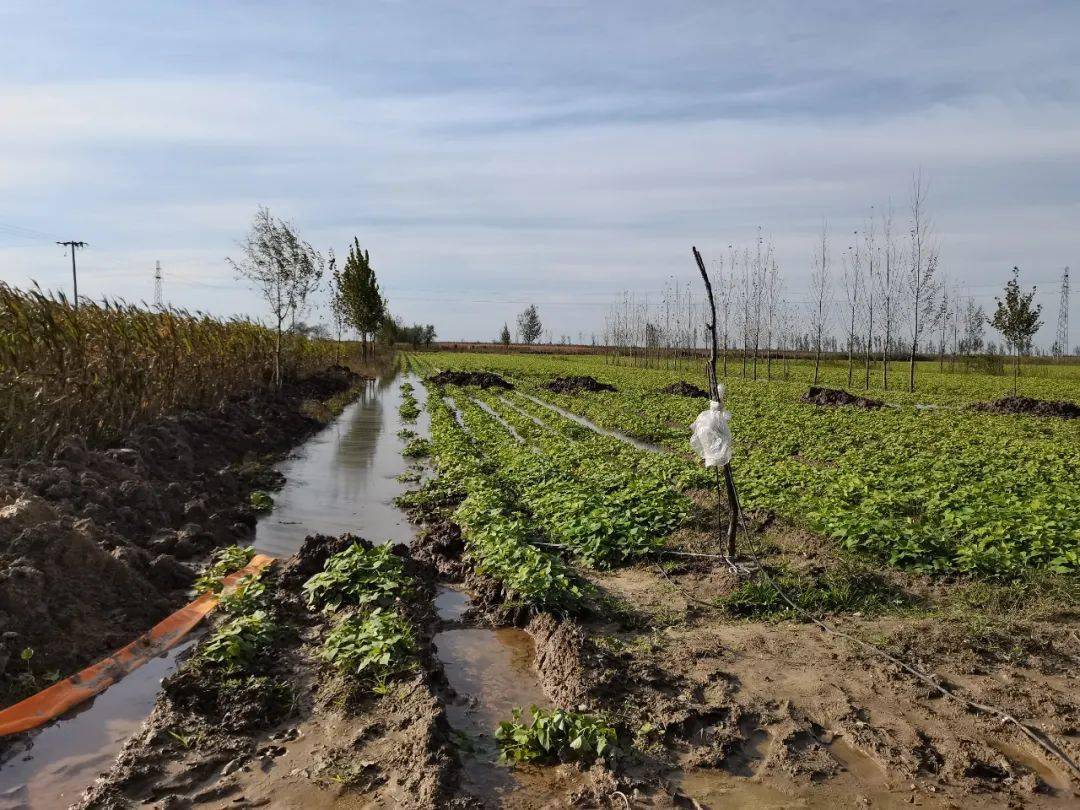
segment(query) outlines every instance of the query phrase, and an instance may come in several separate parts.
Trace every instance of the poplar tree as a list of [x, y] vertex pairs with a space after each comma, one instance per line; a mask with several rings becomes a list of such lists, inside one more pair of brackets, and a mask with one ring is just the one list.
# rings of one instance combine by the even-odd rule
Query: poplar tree
[[1032, 303], [1036, 292], [1035, 286], [1028, 294], [1021, 293], [1018, 280], [1019, 268], [1014, 266], [1013, 277], [1006, 284], [1004, 300], [996, 297], [997, 307], [989, 324], [1002, 333], [1014, 351], [1014, 381], [1013, 396], [1017, 394], [1019, 364], [1019, 353], [1029, 346], [1031, 339], [1043, 323], [1040, 321], [1041, 305]]
[[386, 318], [387, 310], [386, 303], [381, 294], [375, 273], [371, 265], [368, 251], [361, 249], [356, 237], [350, 248], [340, 278], [341, 305], [345, 316], [345, 321], [360, 334], [363, 348], [363, 355], [366, 360], [369, 355], [369, 343]]

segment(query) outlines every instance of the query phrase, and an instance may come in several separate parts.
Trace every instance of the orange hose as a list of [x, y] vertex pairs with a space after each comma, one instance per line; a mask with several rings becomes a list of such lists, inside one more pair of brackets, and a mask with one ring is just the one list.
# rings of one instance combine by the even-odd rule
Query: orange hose
[[[209, 614], [218, 603], [219, 593], [205, 593], [169, 616], [127, 645], [108, 657], [14, 705], [0, 711], [0, 737], [29, 730], [42, 725], [101, 692], [121, 678], [174, 646]], [[248, 565], [226, 577], [224, 586], [234, 585], [243, 576], [258, 572], [275, 559], [261, 554], [255, 556]]]

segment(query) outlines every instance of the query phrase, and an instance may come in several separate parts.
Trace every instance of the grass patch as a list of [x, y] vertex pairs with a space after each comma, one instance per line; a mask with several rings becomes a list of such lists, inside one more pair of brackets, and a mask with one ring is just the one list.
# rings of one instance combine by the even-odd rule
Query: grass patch
[[[880, 575], [850, 563], [842, 563], [837, 568], [814, 574], [798, 573], [785, 569], [772, 572], [773, 578], [799, 608], [813, 615], [848, 613], [876, 614], [911, 606], [911, 599]], [[790, 606], [764, 577], [755, 577], [740, 586], [719, 603], [730, 615], [747, 618], [801, 618], [799, 613]]]

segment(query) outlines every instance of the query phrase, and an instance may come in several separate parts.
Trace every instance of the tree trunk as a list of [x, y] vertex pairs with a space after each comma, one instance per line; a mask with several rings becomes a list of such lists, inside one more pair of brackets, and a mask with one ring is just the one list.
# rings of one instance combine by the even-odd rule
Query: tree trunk
[[848, 388], [851, 388], [853, 384], [853, 361], [854, 339], [854, 331], [856, 310], [853, 305], [849, 333], [848, 361]]
[[1013, 395], [1016, 396], [1018, 392], [1018, 382], [1019, 360], [1019, 352], [1020, 348], [1018, 344], [1014, 351], [1014, 386]]

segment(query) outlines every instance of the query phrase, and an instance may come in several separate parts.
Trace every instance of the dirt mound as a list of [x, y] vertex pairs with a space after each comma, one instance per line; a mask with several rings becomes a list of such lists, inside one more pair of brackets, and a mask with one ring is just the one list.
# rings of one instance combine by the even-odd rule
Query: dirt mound
[[877, 409], [885, 406], [882, 401], [855, 395], [843, 390], [817, 386], [811, 386], [807, 392], [801, 398], [801, 402], [822, 406], [853, 406], [871, 409]]
[[1022, 414], [1069, 419], [1080, 418], [1080, 404], [1064, 401], [1048, 401], [1020, 396], [1007, 396], [994, 401], [974, 404], [972, 409], [987, 412], [1005, 414]]
[[582, 392], [597, 392], [608, 391], [613, 392], [617, 389], [608, 384], [600, 382], [590, 376], [566, 376], [556, 378], [543, 387], [557, 393], [570, 394]]
[[515, 387], [509, 382], [497, 374], [485, 372], [451, 371], [447, 370], [438, 373], [427, 379], [427, 382], [441, 386], [447, 385], [468, 386], [472, 385], [484, 388], [498, 388], [506, 390], [511, 390]]
[[709, 396], [708, 392], [694, 385], [684, 381], [680, 381], [661, 389], [661, 393], [678, 396], [708, 398]]
[[[93, 449], [77, 438], [63, 441], [51, 460], [0, 460], [0, 704], [7, 705], [36, 690], [34, 679], [56, 670], [64, 676], [117, 648], [187, 601], [195, 570], [183, 561], [203, 558], [216, 546], [248, 542], [256, 519], [247, 501], [251, 491], [275, 480], [266, 474], [268, 462], [322, 425], [299, 411], [302, 402], [314, 395], [332, 396], [348, 389], [358, 377], [347, 369], [335, 368], [273, 394], [239, 399], [216, 411], [182, 413], [135, 429], [115, 448]], [[31, 678], [18, 655], [32, 648]]]

